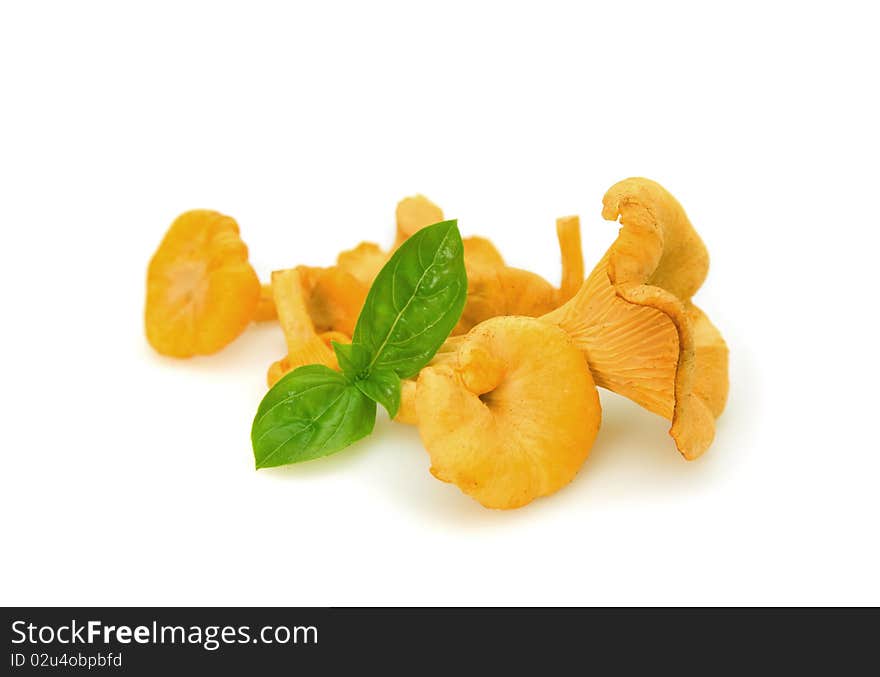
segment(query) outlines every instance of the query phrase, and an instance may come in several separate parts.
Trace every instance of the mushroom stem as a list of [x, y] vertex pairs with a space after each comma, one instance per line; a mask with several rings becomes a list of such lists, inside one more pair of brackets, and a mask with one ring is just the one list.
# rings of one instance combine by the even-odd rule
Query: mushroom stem
[[265, 283], [261, 285], [260, 296], [254, 318], [254, 322], [261, 322], [277, 320], [278, 316], [274, 301], [272, 283]]
[[580, 223], [578, 215], [557, 218], [557, 232], [562, 262], [562, 276], [558, 299], [559, 304], [563, 303], [571, 298], [578, 292], [584, 281], [584, 265], [582, 252]]
[[267, 375], [267, 382], [270, 387], [287, 373], [300, 366], [311, 364], [323, 364], [334, 369], [339, 368], [334, 352], [329, 345], [330, 340], [338, 340], [344, 336], [336, 332], [318, 334], [309, 314], [303, 292], [303, 283], [300, 269], [289, 269], [272, 272], [272, 288], [279, 321], [282, 328], [287, 346], [287, 355], [270, 366]]

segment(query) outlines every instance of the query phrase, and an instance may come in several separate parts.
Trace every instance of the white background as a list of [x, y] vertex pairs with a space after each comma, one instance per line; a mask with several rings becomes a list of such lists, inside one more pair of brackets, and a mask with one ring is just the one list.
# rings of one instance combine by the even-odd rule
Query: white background
[[[0, 602], [10, 604], [880, 604], [877, 282], [878, 212], [878, 20], [869, 3], [738, 3], [724, 10], [713, 3], [460, 3], [437, 3], [3, 3], [0, 13], [0, 231], [2, 235], [2, 420]], [[712, 448], [696, 463], [682, 461], [666, 432], [669, 423], [603, 391], [604, 423], [592, 454], [571, 486], [516, 512], [490, 512], [433, 476], [415, 430], [380, 419], [372, 438], [334, 457], [280, 470], [254, 471], [248, 432], [269, 363], [284, 352], [278, 326], [254, 327], [218, 356], [184, 361], [160, 358], [144, 342], [142, 320], [146, 264], [172, 218], [188, 208], [209, 207], [235, 216], [259, 274], [301, 263], [325, 265], [362, 239], [391, 243], [396, 200], [422, 191], [459, 220], [463, 233], [491, 236], [510, 263], [559, 279], [554, 217], [581, 214], [588, 266], [600, 257], [618, 229], [600, 218], [601, 196], [612, 183], [635, 174], [657, 179], [680, 199], [711, 252], [712, 272], [697, 298], [730, 344], [732, 390]]]

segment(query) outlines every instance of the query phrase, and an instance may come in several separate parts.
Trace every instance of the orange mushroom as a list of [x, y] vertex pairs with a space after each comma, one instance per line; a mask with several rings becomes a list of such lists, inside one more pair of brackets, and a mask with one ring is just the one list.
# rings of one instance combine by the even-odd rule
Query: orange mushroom
[[719, 332], [690, 299], [703, 283], [708, 271], [708, 252], [677, 200], [660, 185], [644, 178], [631, 178], [614, 185], [603, 198], [603, 216], [609, 220], [621, 219], [621, 233], [578, 292], [570, 301], [541, 318], [564, 329], [585, 355], [597, 384], [619, 393], [673, 422], [669, 432], [686, 460], [700, 456], [714, 440], [715, 420], [723, 411], [728, 391], [727, 348]]
[[148, 342], [161, 354], [181, 358], [216, 353], [242, 333], [254, 317], [260, 297], [260, 283], [248, 259], [248, 249], [240, 238], [238, 224], [232, 218], [211, 210], [193, 210], [180, 215], [171, 225], [148, 266], [145, 325]]
[[471, 330], [459, 343], [451, 361], [424, 368], [418, 377], [415, 399], [419, 433], [431, 458], [431, 472], [439, 479], [452, 483], [487, 507], [505, 509], [520, 507], [536, 498], [553, 493], [570, 482], [588, 456], [599, 427], [601, 412], [597, 391], [582, 353], [562, 330], [538, 319], [508, 316], [489, 319]]

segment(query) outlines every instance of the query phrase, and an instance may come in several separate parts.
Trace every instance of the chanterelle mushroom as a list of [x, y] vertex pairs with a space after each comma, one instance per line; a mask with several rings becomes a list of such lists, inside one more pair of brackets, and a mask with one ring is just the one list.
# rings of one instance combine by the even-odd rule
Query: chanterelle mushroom
[[159, 353], [176, 357], [189, 357], [217, 352], [238, 336], [254, 318], [260, 295], [260, 285], [257, 275], [248, 261], [248, 249], [240, 238], [238, 224], [230, 217], [211, 210], [194, 210], [182, 214], [173, 222], [151, 260], [148, 267], [145, 324], [148, 341]]
[[506, 509], [519, 507], [559, 489], [571, 481], [589, 453], [599, 427], [601, 412], [597, 391], [583, 356], [563, 330], [536, 319], [509, 316], [490, 319], [471, 330], [458, 344], [457, 352], [443, 363], [423, 369], [417, 381], [415, 402], [420, 435], [431, 457], [431, 471], [438, 479], [453, 483], [486, 507]]
[[579, 291], [569, 302], [541, 318], [563, 328], [584, 352], [597, 384], [631, 398], [646, 409], [672, 420], [670, 433], [683, 457], [693, 460], [705, 451], [714, 439], [715, 419], [723, 411], [728, 391], [727, 348], [719, 332], [690, 299], [705, 280], [708, 270], [708, 252], [677, 200], [660, 185], [644, 178], [631, 178], [614, 185], [603, 198], [603, 216], [610, 220], [620, 219], [621, 233]]

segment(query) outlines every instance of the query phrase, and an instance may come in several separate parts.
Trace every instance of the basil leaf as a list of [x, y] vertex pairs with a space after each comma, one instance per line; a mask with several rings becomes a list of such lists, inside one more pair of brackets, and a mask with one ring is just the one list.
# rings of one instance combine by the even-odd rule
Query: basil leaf
[[375, 425], [376, 404], [351, 383], [345, 376], [322, 365], [308, 365], [297, 369], [281, 378], [266, 395], [259, 406], [252, 428], [252, 442], [257, 469], [305, 461], [335, 453], [369, 434]]
[[421, 230], [401, 245], [376, 277], [359, 318], [351, 344], [332, 343], [342, 374], [322, 365], [300, 367], [282, 378], [266, 395], [260, 405], [252, 427], [252, 441], [257, 469], [304, 461], [335, 453], [372, 432], [375, 422], [377, 402], [383, 405], [392, 418], [398, 413], [401, 400], [401, 379], [415, 375], [434, 355], [457, 323], [466, 301], [467, 281], [463, 258], [463, 244], [455, 221], [445, 221]]
[[391, 418], [395, 417], [399, 409], [401, 401], [401, 380], [395, 372], [390, 370], [374, 370], [365, 377], [354, 381], [354, 385], [364, 394], [372, 400], [382, 405], [386, 410]]
[[372, 356], [368, 371], [391, 370], [401, 378], [413, 376], [432, 358], [457, 323], [466, 301], [467, 280], [463, 257], [463, 246], [456, 220], [439, 223], [420, 230], [402, 244], [382, 269], [371, 286], [354, 332], [353, 343], [363, 345]]

